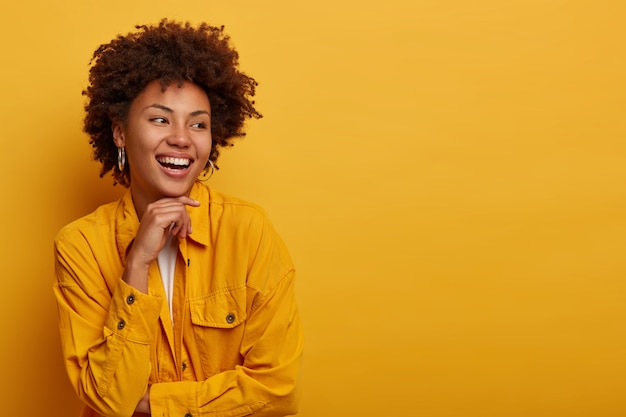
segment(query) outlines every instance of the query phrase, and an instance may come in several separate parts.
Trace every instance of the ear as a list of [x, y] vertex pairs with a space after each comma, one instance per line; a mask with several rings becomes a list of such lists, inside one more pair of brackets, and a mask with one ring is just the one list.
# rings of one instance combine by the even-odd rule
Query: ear
[[117, 147], [125, 147], [125, 139], [124, 132], [122, 124], [113, 121], [112, 126], [112, 130], [114, 142]]

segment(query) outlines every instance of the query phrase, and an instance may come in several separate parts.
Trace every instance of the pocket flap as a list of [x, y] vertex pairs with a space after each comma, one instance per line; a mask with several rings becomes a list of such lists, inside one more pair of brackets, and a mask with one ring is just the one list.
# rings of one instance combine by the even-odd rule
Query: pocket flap
[[218, 328], [232, 328], [242, 323], [246, 317], [246, 286], [240, 288], [228, 290], [211, 295], [205, 298], [193, 300], [189, 300], [192, 324]]

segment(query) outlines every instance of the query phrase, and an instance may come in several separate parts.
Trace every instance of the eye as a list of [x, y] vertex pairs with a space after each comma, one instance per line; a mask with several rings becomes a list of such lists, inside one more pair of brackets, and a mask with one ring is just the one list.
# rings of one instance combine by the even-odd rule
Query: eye
[[162, 117], [152, 117], [154, 118], [150, 118], [150, 121], [155, 123], [158, 124], [165, 124], [168, 122], [166, 118]]
[[206, 129], [207, 125], [205, 122], [196, 122], [191, 124], [191, 127], [198, 129]]

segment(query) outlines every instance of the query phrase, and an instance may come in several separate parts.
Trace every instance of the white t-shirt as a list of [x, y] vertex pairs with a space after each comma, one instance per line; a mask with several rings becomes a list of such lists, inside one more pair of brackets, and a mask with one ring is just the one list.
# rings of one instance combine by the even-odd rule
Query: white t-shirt
[[170, 233], [164, 246], [159, 253], [157, 260], [167, 299], [172, 323], [174, 322], [173, 317], [173, 313], [172, 302], [173, 298], [174, 276], [176, 257], [178, 246], [178, 239], [172, 239], [172, 235]]

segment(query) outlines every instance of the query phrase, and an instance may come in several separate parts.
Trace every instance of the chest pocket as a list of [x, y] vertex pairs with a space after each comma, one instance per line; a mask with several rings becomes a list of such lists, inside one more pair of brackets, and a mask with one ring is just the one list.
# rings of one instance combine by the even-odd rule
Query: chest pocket
[[241, 351], [242, 340], [244, 335], [246, 317], [246, 301], [247, 291], [245, 286], [240, 288], [225, 290], [200, 299], [190, 300], [189, 305], [194, 338], [194, 347], [198, 355], [197, 359], [201, 364], [205, 377], [227, 370], [235, 369], [237, 365], [243, 364], [243, 355]]
[[246, 317], [246, 286], [239, 288], [216, 293], [205, 298], [189, 301], [190, 305], [191, 320], [194, 325], [215, 328], [228, 329], [236, 327], [245, 321]]

